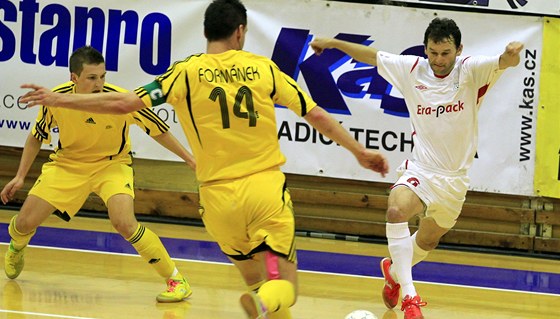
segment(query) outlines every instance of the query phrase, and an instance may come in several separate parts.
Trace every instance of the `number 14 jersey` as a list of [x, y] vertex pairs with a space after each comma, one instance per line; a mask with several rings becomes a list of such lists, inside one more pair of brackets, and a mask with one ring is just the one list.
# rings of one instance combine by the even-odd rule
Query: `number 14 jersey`
[[282, 72], [273, 61], [268, 58], [243, 51], [231, 50], [218, 54], [201, 54], [193, 55], [172, 65], [165, 74], [157, 77], [154, 82], [139, 88], [135, 91], [147, 106], [153, 106], [168, 102], [174, 107], [197, 162], [197, 178], [201, 183], [242, 177], [284, 164], [286, 159], [281, 152], [278, 140], [275, 110], [275, 105], [285, 106], [300, 116], [304, 116], [317, 105], [298, 85], [294, 80]]

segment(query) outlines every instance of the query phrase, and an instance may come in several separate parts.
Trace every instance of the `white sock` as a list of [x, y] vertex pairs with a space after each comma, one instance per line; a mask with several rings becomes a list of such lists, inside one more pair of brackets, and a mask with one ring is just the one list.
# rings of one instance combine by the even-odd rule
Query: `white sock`
[[[421, 248], [416, 242], [416, 238], [417, 232], [416, 232], [411, 236], [411, 240], [413, 245], [413, 251], [412, 266], [413, 266], [424, 260], [428, 255], [430, 251], [427, 251]], [[390, 268], [390, 274], [394, 280], [398, 283], [398, 279], [397, 275], [392, 266]]]
[[411, 239], [410, 232], [407, 221], [402, 223], [386, 223], [386, 234], [388, 241], [388, 247], [393, 264], [391, 268], [395, 273], [401, 286], [403, 296], [409, 295], [414, 297], [417, 293], [413, 284], [412, 271], [413, 245]]
[[411, 236], [411, 240], [413, 245], [413, 251], [412, 266], [413, 266], [424, 260], [428, 255], [430, 251], [427, 251], [418, 246], [416, 242], [416, 238], [417, 232], [416, 232]]

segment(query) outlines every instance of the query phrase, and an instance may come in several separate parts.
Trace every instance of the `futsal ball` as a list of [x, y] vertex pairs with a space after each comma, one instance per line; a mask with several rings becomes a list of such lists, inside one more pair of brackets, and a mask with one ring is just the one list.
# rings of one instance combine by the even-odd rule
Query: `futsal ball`
[[345, 319], [377, 319], [379, 318], [369, 311], [365, 310], [356, 310], [346, 315]]

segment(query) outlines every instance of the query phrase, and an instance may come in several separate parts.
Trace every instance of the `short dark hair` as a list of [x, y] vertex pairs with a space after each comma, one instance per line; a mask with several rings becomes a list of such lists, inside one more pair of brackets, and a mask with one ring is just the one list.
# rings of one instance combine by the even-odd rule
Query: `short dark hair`
[[72, 54], [69, 61], [69, 66], [70, 72], [75, 74], [80, 75], [83, 70], [83, 66], [86, 64], [98, 65], [105, 62], [103, 55], [99, 51], [94, 48], [90, 46], [84, 46], [75, 50]]
[[233, 34], [240, 25], [247, 25], [247, 11], [244, 5], [238, 0], [215, 0], [206, 8], [204, 19], [204, 32], [208, 41], [213, 41], [226, 39]]
[[427, 48], [428, 41], [431, 40], [436, 43], [439, 43], [448, 40], [448, 39], [453, 41], [457, 49], [458, 49], [461, 44], [461, 32], [459, 28], [456, 24], [454, 20], [447, 18], [441, 18], [437, 17], [431, 21], [425, 32], [424, 39], [424, 44]]

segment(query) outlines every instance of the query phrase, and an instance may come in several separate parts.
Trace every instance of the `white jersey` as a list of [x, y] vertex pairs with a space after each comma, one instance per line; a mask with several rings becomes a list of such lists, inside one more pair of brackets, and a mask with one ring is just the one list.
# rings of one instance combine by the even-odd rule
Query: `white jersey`
[[446, 172], [455, 172], [468, 169], [471, 165], [477, 150], [478, 136], [478, 111], [483, 98], [488, 90], [495, 82], [503, 72], [499, 70], [499, 56], [489, 57], [485, 56], [457, 57], [455, 65], [450, 74], [443, 78], [436, 77], [430, 67], [427, 59], [415, 56], [396, 55], [379, 51], [377, 55], [377, 64], [379, 74], [400, 91], [404, 98], [410, 115], [415, 145], [412, 154], [412, 160], [425, 167]]

